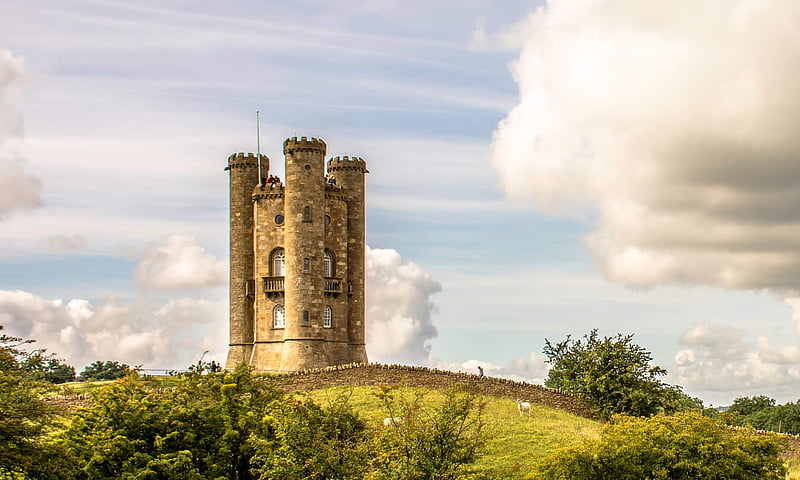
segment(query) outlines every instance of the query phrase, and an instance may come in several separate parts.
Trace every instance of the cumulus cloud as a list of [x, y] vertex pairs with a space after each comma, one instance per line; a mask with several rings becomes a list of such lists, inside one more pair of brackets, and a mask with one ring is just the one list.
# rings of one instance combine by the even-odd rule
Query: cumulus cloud
[[0, 322], [9, 334], [37, 340], [36, 346], [57, 354], [79, 369], [96, 360], [114, 360], [133, 365], [142, 365], [146, 368], [184, 368], [194, 362], [205, 350], [209, 350], [210, 357], [222, 361], [226, 356], [227, 333], [227, 302], [214, 302], [196, 299], [175, 299], [160, 307], [156, 307], [143, 300], [131, 303], [123, 303], [115, 299], [108, 299], [97, 305], [82, 299], [63, 300], [59, 299], [46, 299], [24, 291], [0, 291]]
[[24, 167], [25, 161], [14, 148], [9, 145], [9, 140], [22, 136], [22, 116], [8, 103], [8, 98], [21, 88], [25, 81], [26, 73], [23, 59], [15, 56], [9, 51], [0, 49], [0, 219], [15, 210], [25, 210], [41, 206], [42, 202], [41, 197], [42, 184], [39, 178], [25, 172]]
[[792, 94], [800, 69], [800, 35], [794, 21], [800, 14], [800, 4], [792, 1], [704, 0], [692, 3], [692, 9], [675, 2], [652, 3], [551, 0], [523, 22], [528, 36], [512, 69], [520, 91], [520, 101], [495, 130], [491, 159], [504, 189], [512, 196], [531, 199], [548, 210], [592, 207], [599, 209], [599, 225], [586, 241], [609, 279], [642, 286], [673, 282], [707, 284], [740, 289], [800, 290], [800, 183], [800, 140], [793, 128], [800, 120], [800, 97]]
[[193, 236], [183, 235], [172, 235], [163, 239], [162, 243], [152, 245], [146, 249], [140, 257], [136, 272], [137, 283], [143, 287], [151, 289], [178, 289], [199, 288], [226, 284], [228, 278], [227, 263], [223, 260], [218, 259], [197, 242]]
[[[800, 285], [800, 140], [793, 127], [800, 121], [800, 96], [793, 94], [800, 71], [800, 33], [796, 27], [800, 4], [792, 1], [698, 0], [689, 8], [682, 2], [638, 3], [609, 0], [550, 0], [523, 21], [493, 38], [478, 29], [475, 39], [502, 44], [510, 34], [525, 32], [519, 56], [511, 67], [519, 89], [519, 101], [494, 132], [490, 160], [508, 196], [534, 202], [543, 210], [572, 214], [590, 211], [598, 223], [585, 242], [608, 279], [632, 286], [647, 287], [667, 283], [711, 285], [731, 289], [769, 290], [785, 298], [798, 296]], [[728, 327], [700, 325], [684, 333], [680, 340], [684, 347], [674, 358], [684, 386], [711, 388], [786, 384], [795, 381], [800, 358], [798, 345], [777, 346], [762, 338], [746, 343], [740, 331]]]
[[[796, 383], [800, 378], [800, 368], [797, 364], [797, 346], [774, 349], [766, 338], [762, 337], [757, 338], [755, 343], [746, 342], [742, 331], [727, 326], [706, 324], [700, 324], [684, 332], [680, 340], [681, 344], [688, 347], [677, 352], [674, 359], [676, 367], [670, 374], [670, 380], [696, 391], [713, 392], [725, 392], [727, 397], [731, 392], [735, 396], [745, 396], [762, 393], [767, 389], [774, 393], [796, 398]], [[778, 353], [788, 348], [792, 351], [789, 361]]]
[[436, 308], [430, 297], [441, 290], [441, 285], [437, 279], [425, 272], [417, 265], [412, 262], [404, 262], [399, 253], [392, 249], [371, 249], [367, 246], [366, 255], [366, 265], [367, 323], [366, 328], [368, 353], [372, 361], [416, 364], [425, 363], [430, 355], [430, 340], [437, 337], [437, 330], [431, 318]]

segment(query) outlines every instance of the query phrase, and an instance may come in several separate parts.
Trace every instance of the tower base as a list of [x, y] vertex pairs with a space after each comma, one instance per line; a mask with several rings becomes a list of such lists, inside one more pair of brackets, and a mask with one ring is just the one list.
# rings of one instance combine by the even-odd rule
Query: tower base
[[229, 345], [228, 355], [226, 360], [225, 367], [228, 370], [234, 370], [240, 363], [249, 364], [252, 353], [253, 347], [252, 345], [238, 345]]

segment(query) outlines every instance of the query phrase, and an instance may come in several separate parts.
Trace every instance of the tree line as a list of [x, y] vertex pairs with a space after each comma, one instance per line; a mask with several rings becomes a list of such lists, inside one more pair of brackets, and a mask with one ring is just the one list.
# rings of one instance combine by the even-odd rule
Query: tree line
[[[448, 390], [440, 402], [426, 402], [423, 395], [401, 395], [395, 387], [382, 387], [375, 394], [388, 418], [402, 419], [384, 427], [369, 424], [351, 403], [347, 391], [320, 403], [308, 395], [289, 395], [243, 366], [232, 371], [210, 372], [200, 366], [174, 380], [174, 388], [164, 392], [155, 380], [144, 378], [128, 368], [118, 380], [92, 391], [92, 405], [71, 413], [61, 412], [45, 400], [53, 385], [25, 364], [31, 353], [21, 348], [30, 342], [14, 337], [0, 336], [0, 479], [189, 479], [288, 479], [453, 480], [494, 478], [492, 472], [478, 472], [469, 466], [484, 452], [487, 432], [484, 415], [487, 399], [456, 389]], [[783, 479], [785, 468], [779, 456], [783, 444], [777, 437], [757, 435], [751, 430], [731, 430], [721, 418], [713, 418], [702, 411], [702, 403], [658, 379], [667, 372], [651, 365], [650, 353], [634, 343], [631, 335], [600, 338], [595, 330], [580, 339], [545, 343], [544, 351], [552, 367], [546, 385], [579, 393], [608, 420], [601, 435], [545, 458], [520, 477], [536, 479], [742, 479]], [[743, 418], [776, 406], [760, 398], [735, 405]]]

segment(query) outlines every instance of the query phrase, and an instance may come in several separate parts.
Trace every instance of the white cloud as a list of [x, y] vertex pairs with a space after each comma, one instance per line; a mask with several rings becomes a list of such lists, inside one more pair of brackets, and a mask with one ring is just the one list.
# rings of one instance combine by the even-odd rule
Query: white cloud
[[226, 284], [227, 278], [227, 262], [218, 259], [197, 242], [193, 236], [185, 235], [172, 235], [163, 239], [163, 243], [149, 246], [141, 256], [136, 272], [137, 281], [140, 286], [151, 289], [174, 289], [199, 288]]
[[[800, 97], [791, 94], [800, 72], [800, 35], [794, 21], [800, 14], [800, 4], [792, 1], [699, 0], [689, 8], [682, 2], [641, 3], [606, 0], [550, 0], [509, 32], [525, 31], [525, 41], [512, 68], [521, 99], [495, 130], [490, 158], [507, 195], [533, 201], [542, 209], [562, 212], [597, 211], [597, 225], [585, 241], [606, 277], [612, 281], [642, 287], [666, 284], [704, 284], [728, 289], [767, 290], [789, 298], [800, 292], [800, 209], [800, 140], [793, 128], [800, 120]], [[740, 331], [729, 327], [699, 325], [682, 334], [681, 342], [687, 347], [676, 354], [677, 378], [688, 387], [716, 390], [788, 385], [796, 380], [800, 362], [798, 345], [776, 346], [765, 337], [748, 342]], [[478, 31], [475, 37], [485, 42], [490, 37]]]
[[689, 9], [667, 1], [654, 5], [606, 0], [590, 1], [553, 0], [526, 20], [527, 39], [513, 68], [521, 100], [495, 130], [491, 159], [507, 194], [532, 199], [545, 209], [599, 208], [599, 225], [586, 241], [608, 278], [631, 285], [652, 285], [664, 283], [699, 283], [742, 289], [800, 290], [800, 210], [793, 207], [800, 201], [800, 142], [792, 126], [800, 121], [800, 97], [789, 95], [800, 72], [800, 35], [791, 19], [800, 14], [800, 4], [790, 1], [755, 2], [702, 0]]
[[696, 326], [683, 333], [679, 339], [680, 344], [689, 346], [698, 347], [703, 350], [704, 356], [711, 357], [723, 360], [737, 360], [743, 358], [748, 351], [748, 347], [742, 337], [742, 332], [735, 328], [727, 326], [718, 326], [705, 323]]
[[133, 365], [142, 365], [146, 368], [184, 368], [194, 362], [205, 350], [209, 350], [209, 359], [225, 359], [227, 339], [227, 302], [215, 302], [189, 298], [172, 300], [158, 308], [143, 300], [132, 303], [124, 303], [112, 298], [95, 305], [84, 299], [73, 299], [66, 302], [59, 299], [48, 300], [24, 291], [0, 291], [0, 322], [9, 334], [37, 340], [36, 346], [57, 354], [78, 369], [96, 360], [114, 360]]
[[544, 380], [547, 376], [549, 369], [545, 356], [537, 352], [529, 352], [526, 357], [517, 357], [513, 359], [508, 370], [534, 383], [544, 383]]
[[[766, 388], [775, 395], [782, 395], [789, 398], [796, 398], [796, 385], [800, 377], [800, 344], [775, 345], [766, 337], [760, 336], [753, 342], [748, 342], [741, 330], [728, 326], [704, 323], [696, 325], [682, 334], [680, 338], [680, 344], [687, 347], [678, 351], [674, 356], [675, 368], [670, 373], [670, 380], [693, 391], [704, 392], [731, 392], [735, 397], [763, 393]], [[800, 318], [797, 299], [788, 302], [795, 308], [795, 318]], [[716, 393], [704, 394], [704, 398], [713, 397]]]
[[549, 369], [544, 356], [536, 352], [530, 352], [526, 357], [517, 357], [512, 360], [510, 365], [503, 366], [484, 361], [473, 359], [462, 362], [445, 362], [431, 356], [426, 363], [432, 367], [446, 370], [479, 374], [479, 366], [483, 368], [485, 376], [498, 377], [538, 384], [543, 384]]
[[367, 307], [366, 316], [367, 351], [371, 361], [419, 364], [424, 362], [428, 359], [431, 347], [429, 342], [438, 335], [432, 318], [436, 307], [429, 297], [441, 290], [441, 285], [436, 279], [411, 262], [404, 263], [399, 253], [391, 249], [371, 249], [367, 246], [366, 255]]
[[15, 210], [25, 210], [41, 206], [42, 202], [40, 195], [42, 188], [41, 180], [37, 177], [26, 173], [23, 167], [25, 162], [16, 149], [9, 145], [9, 139], [21, 137], [22, 133], [22, 118], [8, 102], [8, 98], [24, 86], [26, 74], [23, 58], [14, 56], [10, 51], [0, 49], [0, 219]]

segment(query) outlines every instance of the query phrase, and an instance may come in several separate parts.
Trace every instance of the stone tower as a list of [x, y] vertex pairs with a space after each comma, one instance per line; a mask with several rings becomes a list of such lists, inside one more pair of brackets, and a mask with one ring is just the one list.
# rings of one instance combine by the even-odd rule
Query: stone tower
[[[365, 344], [365, 183], [366, 163], [360, 157], [335, 157], [325, 164], [326, 144], [320, 138], [294, 137], [283, 142], [286, 182], [270, 183], [258, 178], [258, 160], [256, 155], [239, 153], [229, 156], [226, 170], [230, 170], [230, 344], [226, 367], [231, 368], [242, 361], [261, 371], [291, 371], [367, 360]], [[262, 176], [269, 176], [269, 160], [262, 155]], [[336, 179], [335, 185], [326, 181], [326, 173]]]

